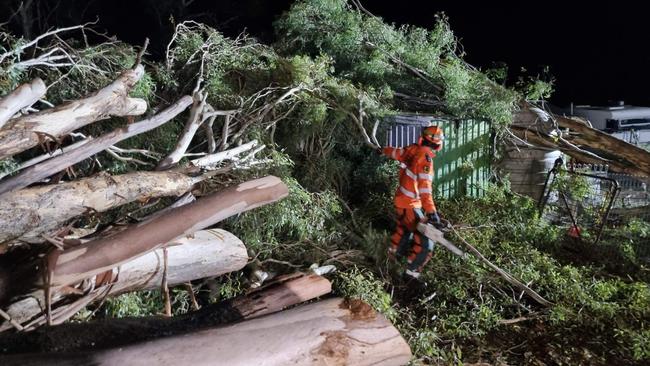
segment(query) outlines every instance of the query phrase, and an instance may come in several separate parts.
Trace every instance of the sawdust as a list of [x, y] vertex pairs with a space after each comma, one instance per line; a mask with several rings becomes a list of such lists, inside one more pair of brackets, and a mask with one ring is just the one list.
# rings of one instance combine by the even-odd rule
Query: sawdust
[[346, 300], [340, 304], [341, 308], [349, 309], [353, 320], [374, 320], [377, 315], [375, 310], [369, 305], [363, 301], [358, 299], [353, 299], [349, 300]]

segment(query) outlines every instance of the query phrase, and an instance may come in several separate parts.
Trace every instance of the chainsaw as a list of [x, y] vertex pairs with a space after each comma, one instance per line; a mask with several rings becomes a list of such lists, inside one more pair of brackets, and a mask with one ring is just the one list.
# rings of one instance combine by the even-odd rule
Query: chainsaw
[[467, 257], [467, 253], [466, 253], [444, 237], [444, 233], [449, 231], [451, 227], [449, 221], [445, 219], [441, 219], [441, 225], [435, 226], [431, 223], [419, 223], [417, 229], [423, 234], [434, 242], [439, 244], [454, 254], [458, 256], [463, 258]]

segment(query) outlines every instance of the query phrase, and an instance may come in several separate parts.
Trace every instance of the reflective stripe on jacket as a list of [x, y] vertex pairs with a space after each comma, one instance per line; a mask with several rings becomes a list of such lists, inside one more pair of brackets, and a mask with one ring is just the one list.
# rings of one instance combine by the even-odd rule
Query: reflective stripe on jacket
[[433, 159], [435, 155], [431, 148], [424, 146], [414, 144], [403, 148], [398, 148], [386, 147], [382, 150], [384, 154], [400, 162], [400, 168], [399, 185], [395, 197], [395, 206], [399, 208], [423, 208], [426, 213], [432, 213], [437, 211], [432, 196], [433, 164]]

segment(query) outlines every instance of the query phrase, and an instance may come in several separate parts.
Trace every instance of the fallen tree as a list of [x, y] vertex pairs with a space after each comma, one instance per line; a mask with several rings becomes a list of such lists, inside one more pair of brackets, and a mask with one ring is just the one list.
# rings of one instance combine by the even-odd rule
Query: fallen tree
[[[86, 305], [109, 296], [114, 296], [128, 292], [153, 289], [160, 287], [164, 276], [170, 286], [182, 284], [198, 279], [217, 276], [242, 269], [248, 261], [247, 251], [243, 243], [231, 233], [218, 229], [199, 231], [190, 236], [184, 236], [167, 243], [164, 249], [155, 250], [93, 277], [76, 287], [77, 292], [63, 291], [54, 291], [50, 293], [51, 313], [51, 324], [60, 324]], [[22, 296], [5, 309], [5, 313], [16, 323], [27, 329], [38, 327], [46, 322], [46, 293], [42, 290], [37, 290], [26, 296]], [[0, 332], [16, 327], [8, 321], [0, 324]]]
[[92, 212], [104, 212], [112, 208], [132, 202], [165, 196], [179, 196], [190, 190], [201, 178], [193, 178], [179, 172], [136, 172], [128, 174], [113, 176], [104, 173], [97, 176], [64, 183], [27, 188], [6, 194], [0, 202], [0, 244], [15, 240], [31, 243], [44, 242], [43, 235], [55, 236], [53, 231], [62, 228], [70, 219]]
[[255, 364], [276, 365], [403, 365], [409, 362], [411, 355], [409, 346], [386, 318], [361, 301], [348, 301], [336, 298], [294, 308], [290, 310], [243, 322], [116, 348], [92, 352], [29, 354], [0, 357], [4, 365], [77, 365], [82, 364], [105, 365], [148, 365], [154, 360], [167, 364], [213, 365], [217, 359], [220, 364], [233, 365], [251, 365]]
[[124, 71], [113, 83], [85, 98], [67, 103], [54, 108], [31, 114], [13, 120], [6, 124], [0, 132], [0, 159], [6, 158], [38, 145], [45, 136], [57, 138], [69, 133], [93, 122], [115, 116], [134, 116], [143, 114], [147, 108], [146, 101], [141, 99], [128, 97], [128, 93], [144, 75], [144, 69], [142, 65], [137, 65], [131, 70]]
[[103, 349], [121, 346], [171, 335], [176, 335], [238, 321], [255, 318], [280, 311], [286, 308], [324, 295], [331, 292], [331, 283], [323, 277], [313, 274], [298, 274], [280, 277], [262, 287], [235, 298], [206, 306], [199, 310], [170, 318], [157, 316], [138, 318], [126, 318], [95, 321], [81, 324], [77, 323], [69, 323], [47, 328], [41, 328], [25, 333], [11, 333], [0, 336], [0, 342], [3, 346], [3, 353], [48, 352], [65, 352]]
[[278, 177], [268, 176], [231, 187], [165, 213], [146, 222], [134, 225], [115, 235], [94, 241], [60, 252], [54, 252], [50, 257], [51, 269], [48, 283], [52, 286], [63, 286], [76, 283], [85, 278], [103, 272], [149, 251], [158, 248], [178, 236], [191, 234], [196, 231], [215, 224], [226, 218], [284, 198], [288, 193], [287, 188]]
[[[517, 137], [532, 144], [549, 148], [558, 149], [581, 162], [596, 164], [608, 164], [611, 171], [629, 174], [646, 176], [650, 175], [650, 152], [596, 129], [591, 127], [583, 121], [551, 114], [527, 104], [523, 106], [521, 110], [515, 114], [514, 123], [510, 128]], [[560, 129], [569, 129], [564, 131]]]

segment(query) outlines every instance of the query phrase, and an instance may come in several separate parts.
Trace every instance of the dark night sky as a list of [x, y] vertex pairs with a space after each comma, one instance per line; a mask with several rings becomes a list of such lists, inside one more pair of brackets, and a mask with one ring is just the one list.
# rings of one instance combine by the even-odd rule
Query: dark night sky
[[[388, 21], [400, 24], [408, 23], [427, 27], [432, 25], [437, 12], [444, 11], [449, 17], [453, 29], [463, 45], [469, 62], [480, 67], [489, 67], [495, 62], [505, 62], [516, 75], [522, 66], [532, 73], [539, 73], [544, 66], [549, 66], [551, 74], [556, 78], [556, 92], [552, 102], [563, 105], [571, 101], [582, 104], [597, 104], [612, 99], [638, 104], [650, 105], [650, 56], [650, 19], [643, 6], [619, 1], [603, 6], [577, 5], [570, 2], [537, 1], [499, 2], [494, 1], [468, 2], [441, 0], [419, 1], [415, 0], [383, 1], [361, 0], [367, 9]], [[66, 2], [90, 3], [84, 14], [85, 19], [92, 19], [99, 14], [101, 26], [126, 41], [140, 45], [145, 36], [152, 38], [152, 45], [159, 48], [167, 42], [169, 29], [160, 29], [170, 23], [157, 20], [169, 18], [165, 14], [159, 17], [160, 8], [154, 8], [155, 0], [96, 0], [87, 2], [78, 0], [62, 0]], [[196, 0], [190, 9], [191, 17], [215, 26], [229, 35], [238, 35], [243, 29], [267, 42], [272, 41], [272, 22], [293, 2], [288, 0]]]

